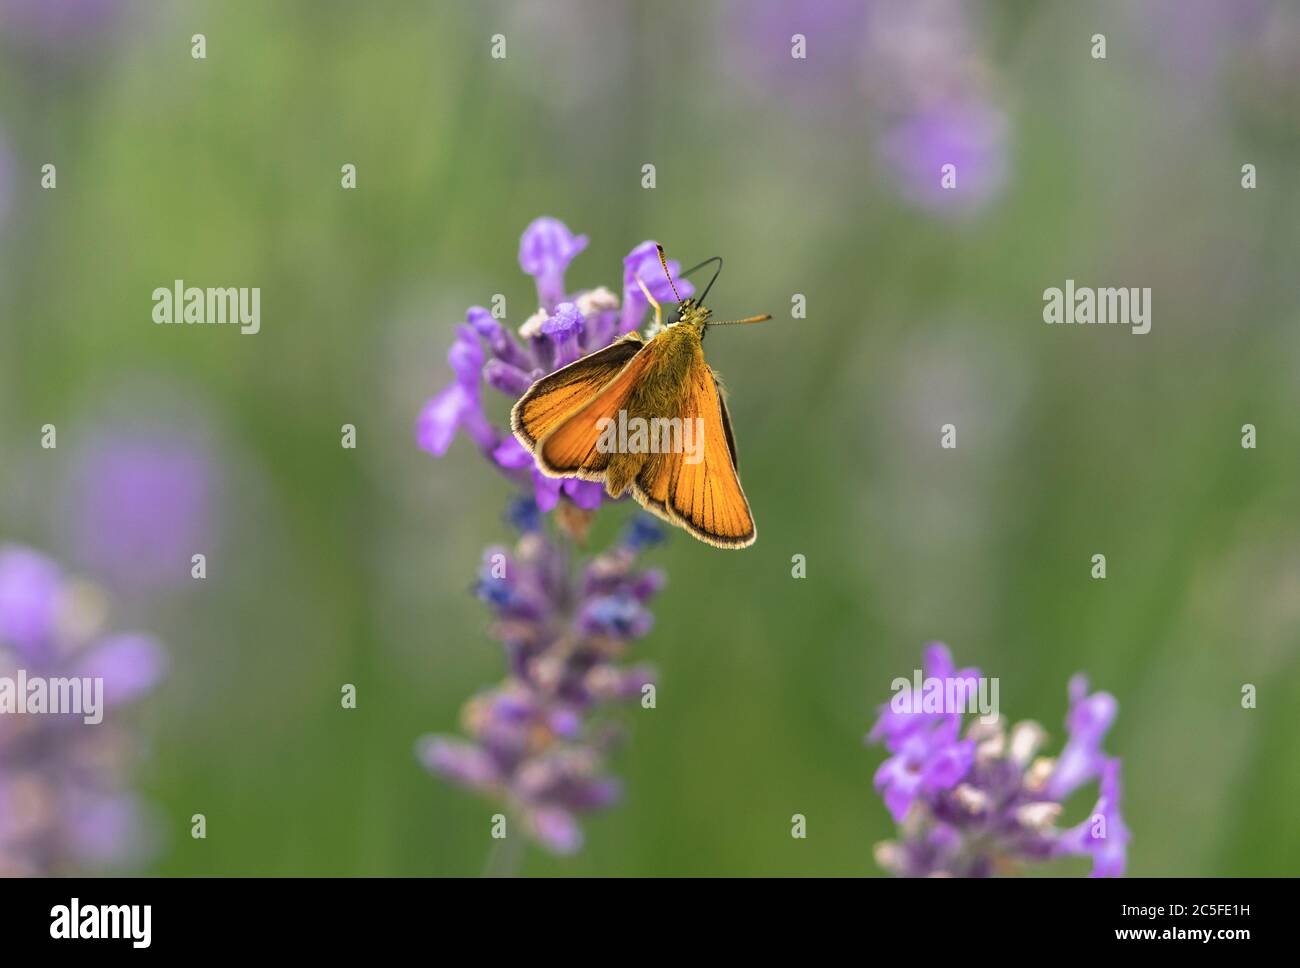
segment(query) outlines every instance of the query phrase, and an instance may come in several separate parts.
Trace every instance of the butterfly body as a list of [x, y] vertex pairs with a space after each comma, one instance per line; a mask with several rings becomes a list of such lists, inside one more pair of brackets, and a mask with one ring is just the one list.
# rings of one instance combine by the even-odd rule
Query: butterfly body
[[694, 300], [679, 300], [678, 318], [664, 327], [659, 306], [645, 290], [656, 312], [657, 332], [647, 342], [634, 332], [538, 380], [513, 407], [511, 424], [517, 439], [533, 453], [540, 470], [550, 476], [601, 481], [612, 498], [630, 492], [643, 507], [708, 543], [723, 547], [746, 547], [756, 538], [753, 520], [737, 474], [734, 437], [719, 383], [704, 358], [702, 343], [712, 313]]
[[[708, 368], [703, 357], [701, 328], [684, 319], [666, 327], [653, 337], [642, 351], [648, 355], [644, 373], [631, 390], [623, 409], [629, 420], [641, 419], [647, 427], [656, 426], [653, 421], [679, 419], [690, 412], [690, 374], [698, 367]], [[667, 459], [666, 455], [652, 452], [618, 451], [611, 453], [603, 479], [610, 497], [620, 497], [651, 464], [647, 476], [655, 474], [661, 461]]]

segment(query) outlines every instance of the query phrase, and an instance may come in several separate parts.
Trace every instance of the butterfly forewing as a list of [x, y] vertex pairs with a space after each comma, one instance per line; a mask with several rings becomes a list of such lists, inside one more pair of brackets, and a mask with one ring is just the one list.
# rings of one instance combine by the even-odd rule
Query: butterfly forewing
[[591, 479], [599, 478], [606, 470], [614, 454], [598, 447], [605, 419], [617, 422], [620, 410], [625, 408], [630, 396], [649, 365], [654, 348], [650, 347], [633, 358], [589, 400], [562, 420], [557, 426], [538, 441], [535, 452], [539, 465], [545, 472], [555, 475], [575, 475]]
[[569, 416], [588, 403], [617, 376], [645, 345], [634, 332], [615, 342], [538, 380], [515, 405], [512, 411], [512, 428], [517, 438], [531, 450]]

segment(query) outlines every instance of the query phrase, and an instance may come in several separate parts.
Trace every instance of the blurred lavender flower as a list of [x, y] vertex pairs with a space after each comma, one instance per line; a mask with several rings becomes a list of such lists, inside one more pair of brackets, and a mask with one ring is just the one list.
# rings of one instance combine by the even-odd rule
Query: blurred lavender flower
[[[1092, 876], [1123, 876], [1129, 833], [1120, 814], [1120, 761], [1103, 753], [1101, 744], [1117, 713], [1117, 701], [1108, 693], [1088, 693], [1087, 679], [1076, 675], [1069, 684], [1070, 707], [1066, 722], [1068, 740], [1058, 759], [1036, 756], [1047, 735], [1039, 724], [1026, 720], [1006, 729], [1001, 720], [987, 724], [977, 719], [962, 733], [962, 711], [927, 712], [897, 711], [887, 703], [866, 740], [884, 745], [891, 755], [878, 769], [874, 781], [900, 831], [899, 840], [877, 844], [876, 857], [882, 868], [901, 876], [989, 876], [1013, 871], [1019, 864], [1072, 855], [1092, 858]], [[1093, 779], [1099, 780], [1099, 797], [1090, 817], [1064, 830], [1055, 826], [1067, 797]], [[924, 651], [924, 676], [948, 682], [979, 677], [979, 669], [954, 670], [948, 647], [934, 642]]]
[[1149, 0], [1124, 11], [1135, 21], [1135, 41], [1149, 47], [1142, 52], [1171, 73], [1176, 84], [1191, 98], [1204, 98], [1207, 87], [1217, 81], [1225, 66], [1238, 59], [1253, 60], [1254, 52], [1250, 48], [1259, 46], [1275, 24], [1270, 23], [1272, 13], [1289, 5], [1275, 0]]
[[1300, 7], [1291, 0], [1150, 0], [1125, 11], [1132, 20], [1133, 46], [1143, 61], [1156, 65], [1171, 94], [1166, 103], [1187, 109], [1188, 119], [1203, 127], [1208, 111], [1221, 100], [1229, 107], [1224, 116], [1234, 124], [1249, 127], [1252, 138], [1280, 138], [1282, 144], [1290, 143], [1300, 122], [1300, 100], [1293, 95], [1300, 83]]
[[[956, 0], [917, 0], [907, 4], [887, 3], [873, 5], [867, 32], [870, 38], [865, 69], [868, 96], [878, 117], [877, 150], [886, 171], [892, 175], [905, 199], [936, 214], [955, 216], [974, 214], [997, 196], [1007, 182], [1010, 124], [995, 95], [996, 77], [980, 39], [977, 9]], [[951, 182], [944, 178], [945, 165], [953, 165]]]
[[[590, 512], [602, 504], [603, 488], [598, 482], [550, 478], [537, 469], [532, 456], [508, 430], [493, 426], [484, 409], [481, 391], [483, 383], [505, 395], [512, 405], [538, 378], [606, 345], [643, 323], [648, 305], [634, 280], [638, 272], [657, 300], [672, 298], [652, 241], [635, 247], [624, 261], [623, 299], [605, 287], [574, 292], [565, 289], [565, 274], [572, 259], [587, 247], [587, 237], [574, 235], [563, 222], [546, 216], [534, 220], [522, 234], [519, 252], [520, 267], [535, 278], [540, 308], [518, 328], [518, 339], [487, 310], [477, 306], [468, 309], [466, 324], [459, 326], [448, 359], [455, 376], [451, 383], [426, 403], [417, 420], [416, 438], [420, 447], [436, 456], [445, 455], [458, 431], [463, 431], [493, 466], [510, 479], [532, 488], [538, 508], [548, 513], [564, 499], [571, 505]], [[678, 291], [687, 298], [695, 292], [688, 280], [678, 280]], [[670, 260], [670, 269], [677, 275], [681, 265]]]
[[565, 547], [536, 530], [524, 532], [512, 553], [502, 548], [488, 548], [475, 592], [496, 614], [491, 633], [505, 646], [509, 675], [501, 685], [471, 698], [461, 716], [470, 740], [434, 735], [422, 737], [417, 744], [417, 758], [432, 772], [501, 803], [536, 842], [555, 854], [572, 854], [583, 844], [577, 815], [611, 805], [619, 797], [619, 784], [604, 773], [604, 757], [619, 738], [618, 731], [589, 723], [588, 716], [605, 703], [637, 699], [654, 677], [648, 668], [619, 665], [632, 640], [648, 634], [654, 622], [646, 606], [665, 582], [661, 572], [634, 569], [638, 551], [663, 537], [657, 523], [643, 515], [635, 519], [621, 542], [587, 562], [575, 578]]
[[201, 552], [211, 556], [218, 529], [216, 521], [221, 473], [212, 445], [205, 437], [173, 427], [132, 422], [103, 425], [90, 434], [90, 443], [77, 453], [65, 501], [67, 526], [79, 562], [117, 588], [139, 593], [185, 582], [190, 578], [191, 556]]
[[[737, 69], [748, 73], [773, 94], [794, 97], [804, 106], [831, 110], [844, 100], [833, 95], [852, 89], [867, 34], [869, 7], [874, 0], [732, 0], [727, 7], [721, 33], [734, 42], [730, 52]], [[805, 58], [797, 59], [791, 55], [796, 33], [805, 37]]]
[[115, 25], [123, 14], [125, 6], [124, 0], [0, 0], [0, 31], [9, 36], [16, 37], [32, 45], [47, 49], [65, 49]]
[[[1008, 124], [1006, 117], [991, 105], [977, 100], [959, 99], [906, 113], [887, 126], [877, 141], [878, 155], [897, 183], [903, 196], [916, 205], [938, 213], [956, 214], [976, 211], [1000, 192], [1007, 178], [1006, 139]], [[953, 184], [945, 188], [942, 177], [944, 166], [954, 165]]]
[[68, 578], [55, 563], [38, 552], [15, 545], [0, 545], [0, 675], [12, 679], [23, 669], [29, 678], [103, 677], [104, 720], [91, 726], [79, 716], [8, 712], [0, 716], [0, 874], [32, 876], [129, 865], [144, 860], [152, 841], [143, 806], [125, 787], [125, 772], [132, 753], [131, 737], [117, 721], [118, 710], [149, 692], [165, 673], [165, 655], [155, 640], [137, 633], [106, 635], [99, 632], [105, 606], [98, 590]]
[[[956, 0], [761, 0], [755, 3], [735, 0], [730, 9], [735, 26], [724, 31], [737, 47], [732, 56], [767, 82], [770, 94], [816, 94], [801, 100], [822, 108], [860, 114], [866, 107], [883, 170], [898, 186], [902, 199], [938, 215], [961, 216], [976, 213], [1001, 192], [1008, 180], [1010, 123], [996, 93], [997, 80], [980, 33], [980, 6]], [[792, 57], [792, 37], [799, 33], [807, 40], [804, 58]], [[955, 165], [955, 184], [944, 185], [944, 165]]]

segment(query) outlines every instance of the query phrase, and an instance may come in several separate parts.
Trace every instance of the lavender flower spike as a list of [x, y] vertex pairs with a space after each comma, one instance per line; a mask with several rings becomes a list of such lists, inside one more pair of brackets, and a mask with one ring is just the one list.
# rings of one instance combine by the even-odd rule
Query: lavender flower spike
[[[1037, 755], [1047, 736], [1038, 724], [1025, 720], [1007, 728], [1002, 720], [977, 719], [961, 730], [966, 707], [949, 709], [883, 707], [867, 741], [884, 745], [891, 755], [876, 772], [875, 783], [899, 829], [899, 838], [876, 845], [877, 863], [895, 875], [980, 877], [1012, 872], [1025, 865], [1064, 856], [1085, 856], [1093, 861], [1091, 876], [1123, 876], [1130, 835], [1120, 813], [1120, 762], [1101, 751], [1101, 742], [1117, 714], [1117, 701], [1107, 693], [1088, 694], [1086, 678], [1078, 675], [1071, 680], [1066, 746], [1057, 761]], [[942, 696], [961, 695], [949, 687], [981, 676], [977, 668], [954, 671], [948, 647], [935, 643], [925, 649], [924, 675], [943, 684]], [[1099, 778], [1099, 796], [1092, 814], [1067, 830], [1057, 827], [1067, 795], [1094, 778]]]
[[529, 837], [554, 854], [571, 854], [582, 846], [578, 816], [614, 804], [620, 793], [619, 783], [604, 774], [604, 760], [619, 734], [588, 721], [594, 712], [608, 703], [638, 699], [653, 679], [648, 670], [618, 663], [633, 641], [649, 632], [651, 621], [645, 606], [662, 585], [662, 575], [633, 569], [639, 550], [656, 540], [657, 523], [639, 518], [621, 543], [594, 558], [577, 577], [572, 574], [563, 549], [539, 531], [526, 531], [512, 552], [489, 547], [476, 591], [496, 615], [491, 633], [504, 644], [509, 673], [504, 682], [471, 698], [461, 716], [469, 740], [431, 734], [417, 741], [416, 756], [427, 770], [502, 805]]
[[0, 546], [0, 677], [30, 684], [36, 681], [90, 679], [103, 681], [96, 720], [83, 714], [45, 708], [5, 709], [0, 718], [0, 875], [44, 876], [138, 864], [150, 850], [152, 837], [142, 806], [126, 786], [123, 768], [130, 750], [129, 738], [119, 720], [119, 710], [153, 689], [165, 672], [165, 655], [154, 639], [138, 634], [104, 636], [97, 629], [104, 608], [98, 590], [67, 578], [54, 562], [35, 551], [12, 544]]
[[[659, 300], [672, 299], [653, 241], [640, 244], [624, 260], [623, 299], [607, 287], [568, 292], [563, 281], [568, 264], [588, 243], [556, 219], [540, 217], [527, 227], [520, 242], [520, 266], [535, 279], [541, 306], [513, 332], [482, 307], [471, 307], [449, 355], [454, 381], [424, 406], [416, 434], [421, 447], [439, 457], [448, 451], [457, 432], [463, 429], [493, 466], [521, 488], [506, 516], [522, 533], [514, 549], [488, 548], [475, 590], [495, 616], [489, 631], [504, 645], [507, 671], [504, 682], [469, 699], [461, 715], [466, 738], [428, 735], [417, 741], [416, 756], [425, 769], [498, 804], [522, 833], [555, 854], [572, 854], [584, 843], [579, 817], [616, 802], [620, 784], [605, 772], [605, 758], [618, 739], [618, 730], [594, 717], [605, 706], [643, 699], [654, 682], [650, 669], [621, 663], [634, 641], [650, 633], [654, 621], [648, 605], [665, 583], [662, 573], [635, 569], [640, 553], [663, 538], [663, 528], [651, 517], [638, 514], [615, 546], [578, 562], [572, 561], [574, 542], [583, 543], [594, 513], [609, 500], [600, 482], [546, 477], [537, 467], [533, 455], [505, 428], [499, 429], [488, 419], [480, 391], [484, 383], [515, 403], [540, 377], [605, 346], [645, 321], [648, 304], [636, 281], [639, 276]], [[677, 288], [684, 298], [695, 290], [682, 279]], [[559, 525], [553, 535], [546, 528], [546, 514]]]

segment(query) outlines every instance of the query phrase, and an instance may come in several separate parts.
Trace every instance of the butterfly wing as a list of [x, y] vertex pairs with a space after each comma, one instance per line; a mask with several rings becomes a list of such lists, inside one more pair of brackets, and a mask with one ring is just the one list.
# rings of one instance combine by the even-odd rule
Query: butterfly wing
[[621, 473], [608, 478], [606, 474], [617, 448], [601, 447], [600, 443], [607, 421], [618, 421], [620, 411], [626, 408], [633, 391], [652, 361], [656, 349], [651, 345], [636, 356], [590, 400], [569, 415], [537, 445], [536, 454], [539, 467], [551, 476], [575, 476], [588, 480], [605, 480], [608, 492], [613, 496], [620, 495], [628, 482]]
[[636, 333], [630, 333], [621, 339], [574, 362], [538, 380], [515, 405], [511, 414], [512, 430], [521, 443], [535, 453], [538, 442], [558, 427], [569, 416], [588, 403], [618, 375], [645, 345]]
[[714, 374], [714, 385], [717, 397], [727, 444], [734, 470], [738, 470], [738, 458], [731, 421], [725, 399], [725, 394], [719, 380]]
[[700, 461], [691, 464], [688, 453], [661, 454], [646, 463], [633, 488], [634, 497], [648, 510], [685, 529], [701, 540], [719, 547], [739, 548], [754, 543], [756, 532], [751, 513], [736, 471], [734, 437], [720, 388], [710, 369], [701, 359], [691, 367], [686, 410], [682, 418], [703, 429], [703, 443]]

